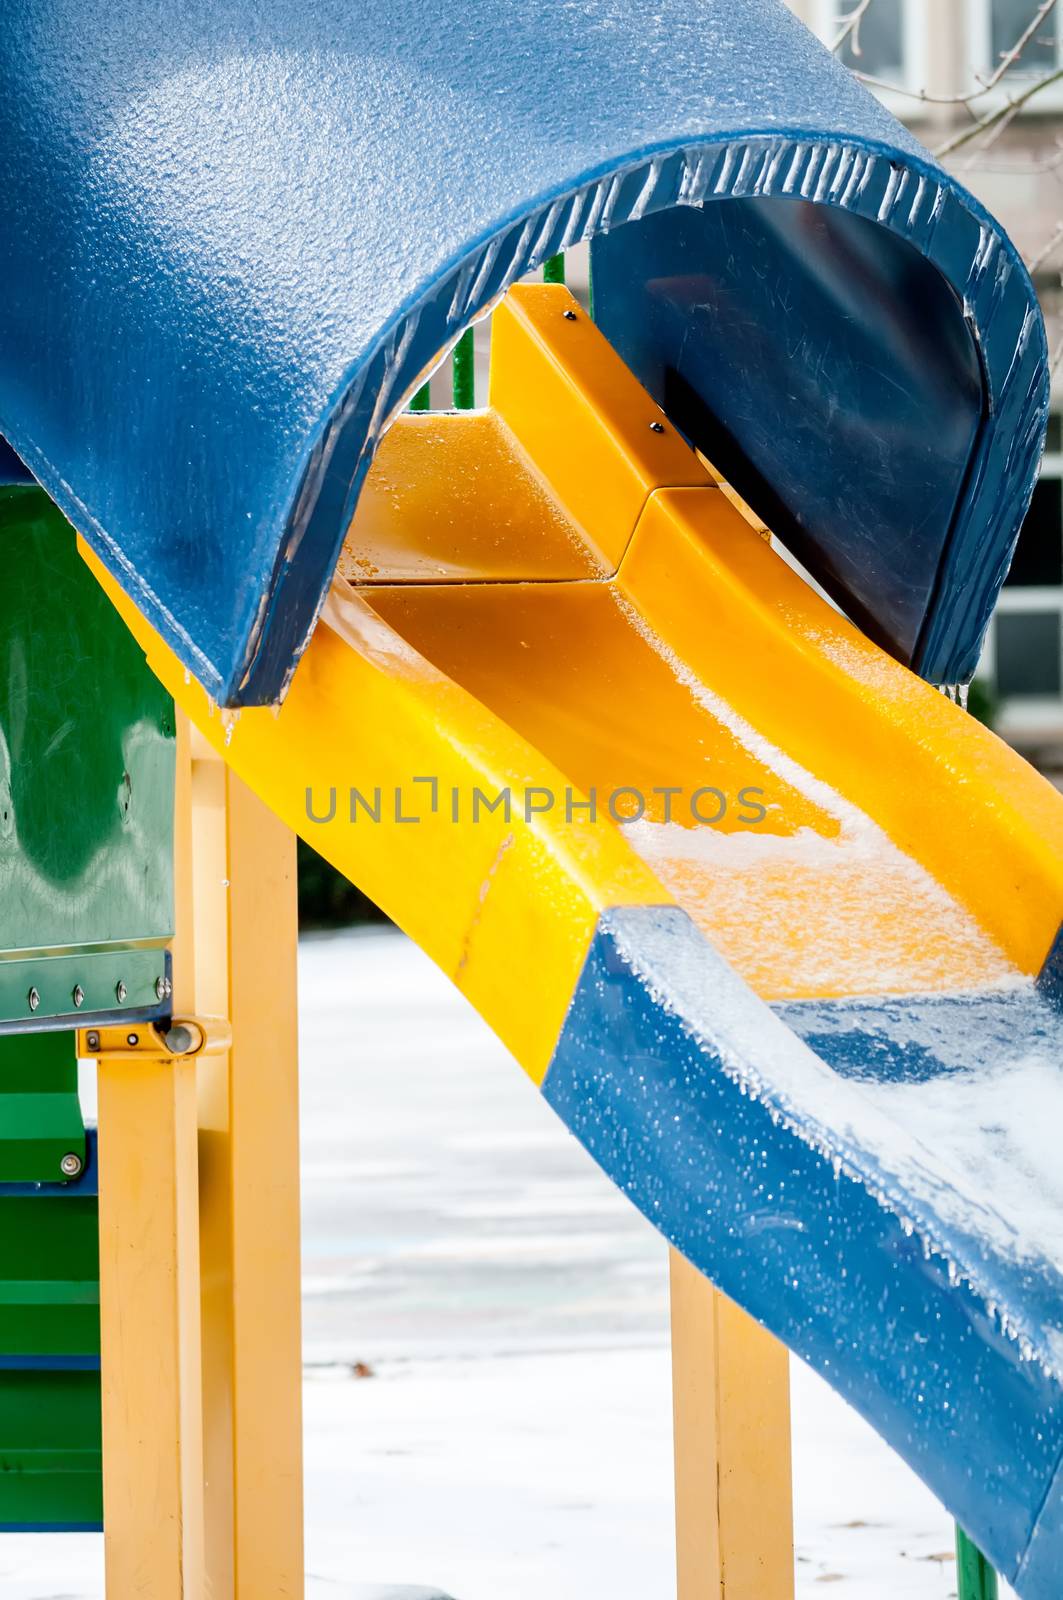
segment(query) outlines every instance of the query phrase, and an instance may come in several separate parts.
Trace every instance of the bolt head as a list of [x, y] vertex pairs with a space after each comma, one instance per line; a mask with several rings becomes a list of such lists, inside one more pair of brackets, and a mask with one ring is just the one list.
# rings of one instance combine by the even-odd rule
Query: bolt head
[[563, 318], [570, 321], [577, 320], [577, 313], [569, 308], [563, 311]]
[[99, 1048], [100, 1040], [100, 1035], [96, 1030], [87, 1031], [86, 1038], [86, 1044], [89, 1050], [95, 1050]]
[[172, 982], [167, 976], [161, 976], [156, 979], [155, 986], [155, 990], [156, 998], [161, 1001], [170, 998], [172, 991]]
[[139, 1042], [139, 1034], [132, 1032], [127, 1035], [127, 1044], [131, 1047], [136, 1047]]
[[72, 1151], [62, 1157], [60, 1163], [61, 1171], [65, 1178], [73, 1178], [79, 1176], [83, 1165], [81, 1157]]
[[127, 987], [123, 980], [119, 979], [115, 986], [115, 990], [116, 1000], [120, 1003], [124, 1003], [127, 997]]
[[30, 1011], [34, 1012], [39, 1008], [40, 1002], [40, 997], [39, 992], [36, 987], [31, 987], [27, 996], [27, 1001]]
[[662, 434], [666, 431], [664, 425], [659, 421], [654, 420], [649, 423], [650, 430], [658, 434]]
[[72, 1001], [76, 1009], [82, 1006], [85, 997], [84, 992], [80, 984], [76, 984], [72, 992]]

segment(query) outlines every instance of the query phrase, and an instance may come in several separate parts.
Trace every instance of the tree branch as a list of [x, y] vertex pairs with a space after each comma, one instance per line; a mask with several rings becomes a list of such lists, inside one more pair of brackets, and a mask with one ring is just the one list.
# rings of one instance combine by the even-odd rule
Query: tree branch
[[1063, 68], [1058, 68], [1032, 83], [1018, 95], [1009, 96], [1003, 104], [990, 110], [980, 117], [969, 127], [953, 135], [933, 151], [939, 158], [943, 158], [995, 126], [1003, 117], [1009, 117], [1024, 107], [1038, 94], [1051, 85], [1063, 80]]
[[1063, 239], [1063, 220], [1056, 225], [1050, 238], [1038, 253], [1027, 264], [1028, 271], [1032, 274], [1052, 255]]
[[832, 53], [837, 53], [848, 40], [852, 39], [852, 48], [854, 56], [860, 56], [859, 33], [860, 24], [873, 0], [859, 0], [854, 9], [843, 19], [838, 33], [830, 47]]
[[1016, 63], [1042, 23], [1056, 6], [1056, 0], [1044, 0], [1028, 25], [1014, 46], [1010, 50], [1003, 52], [998, 66], [979, 93], [983, 93], [993, 88], [1010, 68]]
[[[941, 95], [930, 94], [925, 88], [915, 90], [858, 71], [854, 74], [867, 86], [886, 90], [926, 104], [967, 106], [993, 91], [1012, 67], [1016, 64], [1042, 24], [1058, 4], [1058, 0], [1042, 0], [1035, 15], [1011, 48], [1003, 53], [997, 66], [987, 79], [975, 74], [978, 87], [968, 93]], [[859, 8], [859, 16], [848, 17], [847, 24], [853, 20], [857, 26], [872, 0], [867, 0]], [[1049, 73], [1037, 81], [1037, 89], [1050, 81], [1055, 81], [1056, 74]], [[833, 48], [836, 50], [849, 34], [844, 28]], [[1024, 98], [1015, 100], [1015, 105], [1022, 105], [1029, 97], [1028, 93]]]

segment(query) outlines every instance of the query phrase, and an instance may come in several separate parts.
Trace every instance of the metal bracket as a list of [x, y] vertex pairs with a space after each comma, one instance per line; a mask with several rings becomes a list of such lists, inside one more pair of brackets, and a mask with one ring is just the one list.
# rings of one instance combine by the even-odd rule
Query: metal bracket
[[227, 1019], [215, 1017], [174, 1018], [166, 1021], [127, 1025], [111, 1025], [77, 1030], [77, 1048], [79, 1057], [167, 1060], [197, 1056], [223, 1054], [231, 1048], [232, 1027]]

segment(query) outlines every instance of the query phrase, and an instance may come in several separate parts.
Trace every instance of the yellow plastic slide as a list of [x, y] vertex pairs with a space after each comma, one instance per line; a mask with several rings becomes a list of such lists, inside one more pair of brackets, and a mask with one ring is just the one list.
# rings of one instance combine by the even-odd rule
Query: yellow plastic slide
[[325, 609], [282, 707], [222, 718], [87, 551], [86, 555], [176, 699], [248, 784], [425, 948], [484, 1015], [592, 1154], [673, 1242], [737, 1300], [831, 1379], [917, 1467], [991, 1554], [1014, 1563], [994, 1507], [1020, 1506], [1031, 1539], [1063, 1451], [1063, 1185], [1047, 1128], [1063, 1126], [1057, 937], [1063, 918], [1063, 797], [962, 710], [879, 651], [811, 588], [677, 434], [562, 287], [515, 288], [494, 315], [490, 404], [482, 413], [400, 415], [385, 438], [360, 501]]

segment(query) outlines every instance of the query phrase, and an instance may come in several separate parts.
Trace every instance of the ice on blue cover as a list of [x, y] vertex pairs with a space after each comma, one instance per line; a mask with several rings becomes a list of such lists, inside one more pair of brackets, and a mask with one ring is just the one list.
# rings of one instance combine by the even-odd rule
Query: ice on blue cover
[[690, 436], [710, 449], [868, 633], [932, 679], [959, 682], [971, 668], [1033, 484], [1048, 403], [1043, 327], [1028, 277], [999, 226], [777, 0], [588, 0], [584, 3], [405, 0], [198, 0], [175, 8], [134, 0], [101, 8], [85, 0], [14, 0], [5, 15], [0, 283], [0, 430], [213, 697], [228, 706], [278, 700], [309, 636], [377, 439], [433, 361], [514, 279], [577, 240], [595, 239], [596, 310], [603, 329]]

